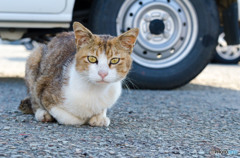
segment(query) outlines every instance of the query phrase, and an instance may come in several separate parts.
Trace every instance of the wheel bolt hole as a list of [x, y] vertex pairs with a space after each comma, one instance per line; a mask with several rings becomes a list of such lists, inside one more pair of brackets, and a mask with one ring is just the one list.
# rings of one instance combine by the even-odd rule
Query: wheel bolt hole
[[147, 51], [143, 51], [143, 54], [146, 55], [147, 53]]
[[157, 55], [157, 58], [161, 58], [162, 56], [161, 52], [160, 54], [159, 52]]
[[170, 0], [167, 0], [168, 3], [170, 3]]
[[184, 39], [184, 37], [182, 37], [179, 39], [183, 41]]
[[183, 26], [186, 26], [186, 22], [185, 23], [184, 21]]
[[128, 26], [127, 31], [131, 29], [131, 27], [130, 29]]
[[140, 1], [139, 4], [140, 5], [144, 4]]
[[133, 13], [128, 14], [131, 16], [133, 16]]
[[178, 9], [178, 12], [181, 12], [181, 9]]
[[175, 49], [173, 48], [171, 48], [170, 52], [171, 54], [175, 52]]

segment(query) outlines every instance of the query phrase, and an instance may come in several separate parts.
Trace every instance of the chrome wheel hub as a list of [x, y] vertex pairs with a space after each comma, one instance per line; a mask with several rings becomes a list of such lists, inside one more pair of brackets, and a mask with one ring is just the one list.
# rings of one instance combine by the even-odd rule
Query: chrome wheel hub
[[144, 66], [152, 68], [162, 68], [171, 66], [177, 63], [183, 59], [191, 50], [196, 40], [197, 36], [198, 28], [197, 17], [194, 9], [192, 5], [188, 0], [184, 1], [180, 0], [141, 0], [143, 1], [135, 0], [128, 0], [123, 3], [118, 14], [117, 23], [117, 33], [118, 35], [132, 28], [136, 27], [140, 29], [138, 40], [135, 45], [134, 52], [132, 56], [134, 61]]

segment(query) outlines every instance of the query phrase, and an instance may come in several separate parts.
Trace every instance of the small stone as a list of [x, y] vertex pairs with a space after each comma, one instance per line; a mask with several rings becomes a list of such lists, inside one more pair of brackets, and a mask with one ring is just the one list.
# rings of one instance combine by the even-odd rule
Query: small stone
[[181, 153], [177, 150], [172, 151], [173, 154], [179, 154]]
[[129, 111], [129, 114], [132, 114], [133, 112], [134, 111]]
[[101, 145], [99, 146], [103, 146], [107, 144], [108, 143], [102, 142], [98, 143]]
[[75, 151], [77, 153], [81, 153], [81, 150], [77, 148]]
[[164, 154], [165, 153], [164, 149], [161, 148], [158, 150], [160, 154]]
[[194, 154], [198, 152], [194, 149], [191, 153]]
[[116, 153], [112, 150], [111, 150], [108, 152], [112, 155], [114, 155]]
[[44, 150], [45, 152], [50, 153], [52, 152], [49, 150]]
[[38, 148], [36, 147], [31, 147], [32, 150], [36, 150]]
[[27, 152], [23, 150], [19, 150], [18, 153], [27, 153]]
[[6, 126], [2, 129], [7, 130], [11, 129], [10, 128], [9, 126]]
[[86, 153], [83, 153], [84, 156], [88, 156], [88, 153], [84, 152]]
[[30, 147], [36, 147], [38, 145], [35, 143], [30, 143], [30, 145], [29, 143]]
[[12, 158], [21, 158], [23, 156], [21, 155], [11, 155]]
[[10, 149], [16, 149], [16, 147], [15, 146], [11, 146]]
[[201, 149], [198, 153], [201, 155], [205, 154], [206, 153], [202, 150]]

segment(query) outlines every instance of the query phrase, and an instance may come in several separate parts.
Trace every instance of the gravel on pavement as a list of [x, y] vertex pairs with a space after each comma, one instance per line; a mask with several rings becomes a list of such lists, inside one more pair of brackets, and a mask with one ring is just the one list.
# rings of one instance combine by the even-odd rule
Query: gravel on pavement
[[[43, 123], [35, 121], [32, 115], [23, 115], [17, 108], [20, 100], [26, 96], [26, 90], [23, 79], [5, 78], [0, 78], [0, 157], [211, 157], [209, 156], [235, 157], [239, 157], [240, 141], [240, 124], [239, 120], [240, 116], [239, 110], [240, 102], [240, 89], [236, 90], [229, 88], [220, 88], [212, 86], [208, 86], [192, 83], [179, 89], [168, 91], [154, 90], [124, 90], [122, 96], [117, 104], [108, 112], [111, 122], [110, 127], [92, 127], [85, 125], [81, 127], [60, 125], [56, 123]], [[226, 151], [234, 152], [226, 155]], [[223, 152], [219, 155], [217, 151]]]
[[178, 89], [168, 91], [158, 90], [124, 90], [122, 96], [114, 107], [107, 112], [111, 120], [110, 127], [72, 126], [59, 125], [58, 123], [45, 123], [37, 122], [32, 115], [23, 115], [17, 108], [21, 100], [27, 95], [24, 81], [20, 78], [12, 78], [4, 77], [0, 78], [0, 157], [76, 157], [172, 157], [182, 157], [186, 158], [199, 157], [240, 157], [240, 66], [209, 65], [200, 75], [189, 84]]

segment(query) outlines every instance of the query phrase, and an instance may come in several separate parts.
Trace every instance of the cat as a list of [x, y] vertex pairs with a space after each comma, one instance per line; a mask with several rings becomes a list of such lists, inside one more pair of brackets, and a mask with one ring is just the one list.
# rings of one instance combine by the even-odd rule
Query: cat
[[116, 102], [120, 96], [122, 90], [121, 81], [123, 81], [131, 68], [132, 63], [131, 54], [139, 32], [138, 28], [134, 28], [116, 37], [108, 35], [97, 35], [93, 34], [79, 22], [74, 22], [73, 27], [73, 32], [65, 32], [60, 34], [55, 37], [46, 45], [40, 45], [29, 57], [26, 63], [25, 80], [28, 91], [29, 97], [21, 101], [19, 108], [24, 113], [34, 113], [36, 121], [49, 122], [56, 120], [58, 123], [66, 125], [79, 125], [88, 124], [92, 126], [109, 126], [110, 120], [107, 116], [107, 109], [111, 108]]

